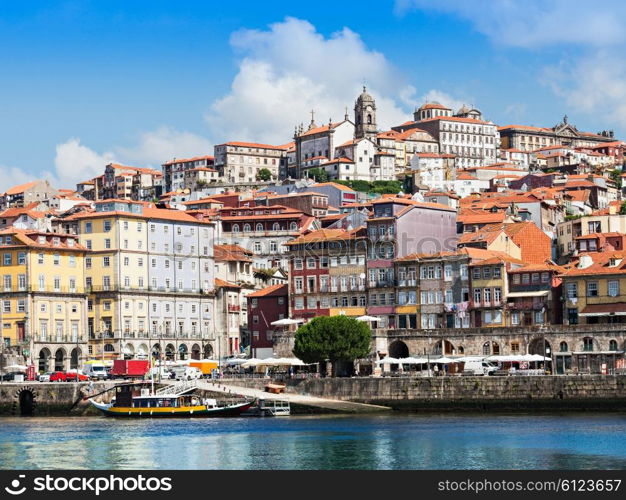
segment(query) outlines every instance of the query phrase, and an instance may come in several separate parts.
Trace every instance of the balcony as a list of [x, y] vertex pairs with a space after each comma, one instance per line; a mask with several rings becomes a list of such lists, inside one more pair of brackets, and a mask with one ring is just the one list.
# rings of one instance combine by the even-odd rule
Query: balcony
[[228, 304], [227, 308], [229, 313], [237, 313], [241, 311], [241, 306], [237, 305]]

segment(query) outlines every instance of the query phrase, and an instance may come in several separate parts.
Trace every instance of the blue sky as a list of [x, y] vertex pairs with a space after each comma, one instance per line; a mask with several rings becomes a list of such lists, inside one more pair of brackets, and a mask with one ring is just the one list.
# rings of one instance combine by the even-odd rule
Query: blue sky
[[170, 158], [212, 152], [211, 145], [228, 139], [288, 143], [296, 123], [309, 121], [308, 109], [316, 109], [318, 123], [341, 117], [365, 80], [378, 102], [381, 127], [409, 119], [412, 108], [431, 97], [455, 106], [465, 102], [479, 107], [487, 118], [499, 124], [519, 123], [553, 126], [567, 113], [571, 122], [588, 131], [613, 128], [622, 137], [626, 121], [626, 63], [620, 61], [626, 29], [613, 19], [625, 18], [624, 6], [608, 1], [606, 8], [612, 15], [604, 17], [590, 7], [573, 8], [569, 2], [554, 0], [513, 3], [494, 0], [432, 2], [419, 0], [377, 1], [318, 1], [313, 4], [279, 1], [250, 2], [150, 1], [14, 1], [0, 1], [0, 190], [40, 175], [66, 187], [99, 173], [107, 161], [156, 166]]

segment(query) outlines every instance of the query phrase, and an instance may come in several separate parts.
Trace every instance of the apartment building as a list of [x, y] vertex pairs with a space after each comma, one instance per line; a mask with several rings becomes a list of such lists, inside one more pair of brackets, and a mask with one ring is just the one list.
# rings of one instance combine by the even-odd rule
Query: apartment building
[[214, 146], [215, 167], [219, 172], [223, 182], [234, 184], [246, 183], [253, 184], [259, 181], [259, 171], [266, 168], [271, 174], [271, 180], [277, 181], [282, 165], [286, 163], [286, 158], [288, 146], [279, 146], [255, 143], [233, 141]]
[[150, 204], [121, 200], [105, 200], [95, 203], [95, 211], [78, 213], [65, 219], [67, 224], [76, 223], [80, 243], [90, 251], [85, 260], [85, 284], [89, 293], [87, 326], [90, 339], [90, 355], [97, 358], [146, 357], [151, 353], [169, 359], [185, 359], [213, 352], [216, 339], [214, 324], [214, 266], [213, 262], [214, 224], [175, 210], [159, 209]]
[[2, 336], [5, 346], [18, 346], [22, 354], [42, 372], [52, 370], [66, 370], [70, 368], [78, 368], [87, 357], [87, 296], [84, 285], [84, 260], [87, 250], [74, 235], [41, 232], [8, 228], [0, 232], [0, 251], [2, 255], [2, 308], [1, 312]]

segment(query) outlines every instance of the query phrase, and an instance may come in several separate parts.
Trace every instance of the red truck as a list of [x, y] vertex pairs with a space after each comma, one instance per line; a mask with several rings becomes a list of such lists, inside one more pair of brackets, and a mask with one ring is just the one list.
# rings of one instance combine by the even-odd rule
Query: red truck
[[150, 368], [150, 360], [114, 360], [111, 375], [114, 378], [143, 378]]

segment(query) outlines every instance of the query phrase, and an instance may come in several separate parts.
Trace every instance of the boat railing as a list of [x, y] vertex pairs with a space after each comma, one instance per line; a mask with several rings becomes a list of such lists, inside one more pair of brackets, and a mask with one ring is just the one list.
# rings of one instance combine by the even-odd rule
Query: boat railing
[[194, 380], [183, 381], [173, 385], [167, 385], [163, 387], [156, 390], [155, 393], [157, 395], [167, 395], [178, 396], [186, 393], [197, 388], [197, 380], [193, 379]]

